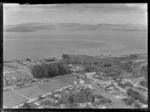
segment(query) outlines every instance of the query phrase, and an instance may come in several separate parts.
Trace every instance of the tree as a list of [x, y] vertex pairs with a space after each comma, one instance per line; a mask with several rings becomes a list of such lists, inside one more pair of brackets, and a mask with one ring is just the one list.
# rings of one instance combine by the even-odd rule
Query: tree
[[51, 105], [52, 103], [48, 100], [46, 100], [41, 103], [44, 105]]
[[135, 54], [130, 54], [130, 58], [134, 60], [134, 61], [139, 57]]
[[70, 58], [68, 54], [63, 54], [62, 57], [64, 59]]
[[129, 98], [124, 102], [128, 105], [130, 105], [134, 103], [136, 101], [132, 98]]
[[42, 98], [42, 96], [40, 94], [38, 97], [38, 100], [41, 100]]
[[25, 103], [20, 107], [23, 108], [28, 109], [32, 108], [29, 103]]
[[86, 65], [88, 66], [84, 66], [86, 67], [84, 68], [86, 72], [93, 72], [94, 71], [94, 67], [89, 65]]
[[96, 66], [99, 64], [96, 62], [94, 62], [94, 73], [96, 70]]
[[74, 102], [74, 100], [72, 95], [71, 94], [68, 98], [68, 102], [71, 106]]
[[119, 86], [122, 88], [125, 88], [125, 85], [124, 84], [119, 82], [118, 85]]
[[140, 85], [144, 87], [147, 87], [148, 86], [147, 81], [143, 80], [141, 82], [140, 80]]
[[130, 88], [130, 89], [127, 90], [127, 94], [133, 98], [134, 100], [138, 100], [142, 103], [147, 104], [147, 100], [145, 100], [143, 96], [138, 92]]
[[26, 58], [26, 61], [32, 61], [28, 58]]
[[32, 69], [31, 70], [33, 77], [38, 78], [42, 78], [44, 73], [42, 65], [34, 65]]
[[94, 96], [90, 94], [88, 97], [88, 101], [93, 103], [94, 101]]
[[135, 102], [135, 106], [134, 104], [135, 108], [140, 109], [141, 108], [140, 104], [136, 103]]

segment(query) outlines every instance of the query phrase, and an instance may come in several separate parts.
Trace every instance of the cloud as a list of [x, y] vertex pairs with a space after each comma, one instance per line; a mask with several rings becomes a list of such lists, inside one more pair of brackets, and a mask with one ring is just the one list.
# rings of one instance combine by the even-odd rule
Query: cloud
[[36, 5], [32, 5], [24, 4], [26, 5], [12, 4], [4, 4], [4, 19], [5, 19], [4, 23], [10, 24], [14, 24], [30, 22], [56, 22], [66, 22], [89, 23], [93, 24], [104, 23], [114, 23], [112, 24], [119, 23], [138, 23], [145, 24], [144, 22], [146, 21], [147, 15], [147, 4], [127, 4], [123, 3], [113, 4], [104, 4], [101, 3], [97, 4], [51, 4], [41, 5], [43, 4]]
[[141, 9], [145, 11], [147, 11], [147, 4], [146, 3], [142, 4], [144, 3], [135, 4], [134, 3], [130, 4], [126, 4], [127, 7], [132, 7]]

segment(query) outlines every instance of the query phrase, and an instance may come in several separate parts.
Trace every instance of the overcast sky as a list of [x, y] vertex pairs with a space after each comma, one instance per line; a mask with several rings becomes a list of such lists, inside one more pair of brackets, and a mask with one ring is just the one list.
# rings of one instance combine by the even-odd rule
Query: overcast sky
[[123, 3], [125, 4], [59, 4], [39, 5], [29, 5], [9, 4], [4, 4], [4, 25], [13, 25], [23, 23], [31, 23], [35, 22], [40, 23], [77, 23], [96, 24], [102, 23], [117, 24], [126, 24], [130, 23], [135, 24], [142, 24], [147, 25], [147, 4], [127, 4]]

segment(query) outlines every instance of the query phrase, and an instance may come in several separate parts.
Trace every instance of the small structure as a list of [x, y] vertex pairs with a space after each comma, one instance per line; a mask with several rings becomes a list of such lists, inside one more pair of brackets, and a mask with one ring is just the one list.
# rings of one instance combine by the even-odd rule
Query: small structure
[[59, 94], [54, 94], [55, 97], [61, 98], [61, 95]]
[[86, 82], [84, 80], [80, 79], [79, 80], [80, 84], [84, 84]]
[[77, 81], [74, 81], [75, 86], [77, 83]]
[[40, 105], [39, 101], [35, 101], [34, 104], [38, 106], [40, 106]]
[[90, 77], [96, 74], [96, 72], [90, 72], [85, 74], [87, 75], [85, 76]]
[[88, 85], [88, 88], [93, 89], [93, 87], [90, 83], [90, 85]]

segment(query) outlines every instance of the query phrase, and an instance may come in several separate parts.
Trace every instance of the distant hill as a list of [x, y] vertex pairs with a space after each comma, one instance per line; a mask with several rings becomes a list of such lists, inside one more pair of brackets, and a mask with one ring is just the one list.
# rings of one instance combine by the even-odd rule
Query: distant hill
[[147, 31], [147, 27], [143, 25], [129, 24], [100, 24], [94, 25], [88, 24], [72, 23], [25, 23], [21, 24], [15, 25], [10, 25], [4, 26], [4, 31], [9, 32], [33, 32], [39, 30], [99, 30], [97, 31], [103, 30], [110, 31], [108, 30], [119, 31]]

